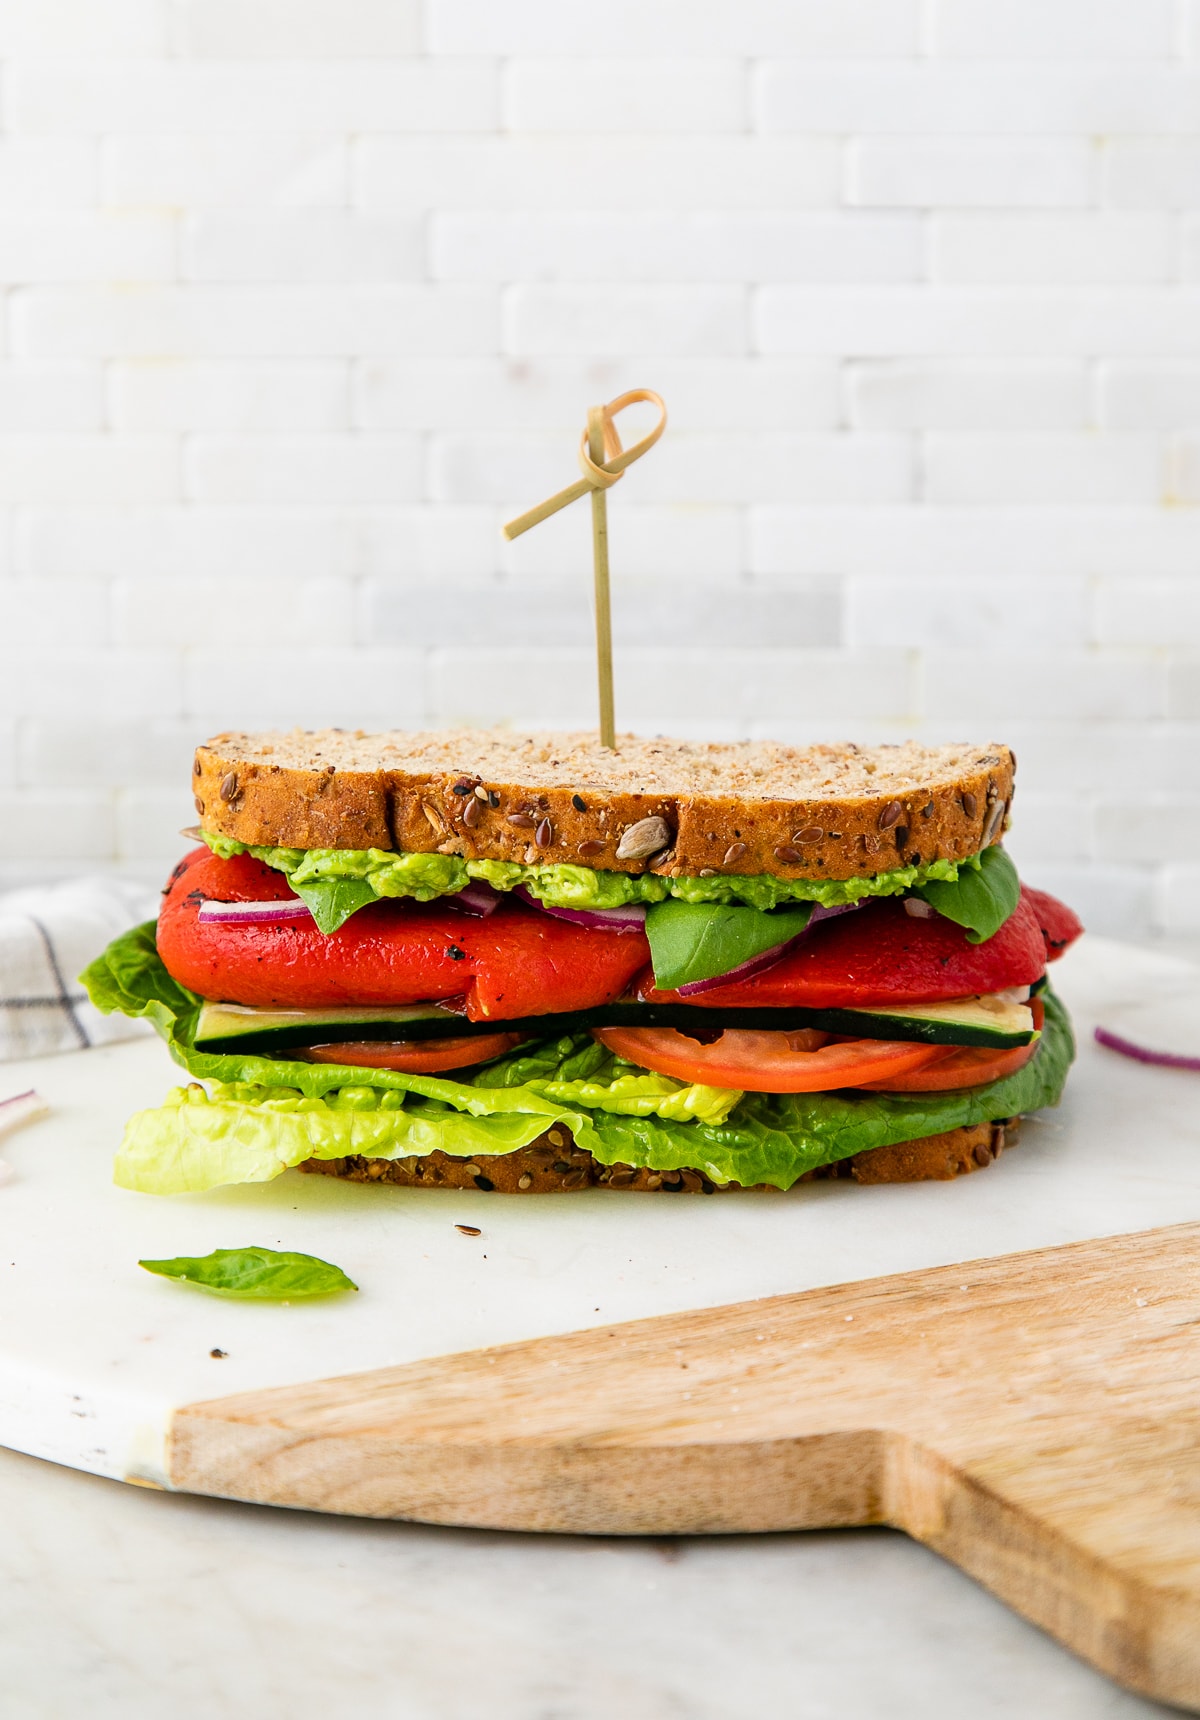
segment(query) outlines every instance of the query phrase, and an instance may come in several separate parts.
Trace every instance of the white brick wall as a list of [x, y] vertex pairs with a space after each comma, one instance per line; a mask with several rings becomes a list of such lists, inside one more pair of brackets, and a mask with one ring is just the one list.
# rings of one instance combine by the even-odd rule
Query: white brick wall
[[627, 723], [697, 735], [1008, 737], [1022, 760], [1014, 848], [1030, 876], [1072, 895], [1095, 927], [1135, 934], [1200, 932], [1200, 50], [1200, 2], [1184, 0], [611, 0], [598, 41], [594, 11], [544, 0], [5, 0], [0, 18], [0, 883], [87, 864], [160, 869], [188, 815], [187, 756], [198, 734], [243, 722], [594, 721], [585, 510], [505, 545], [500, 519], [570, 480], [585, 406], [641, 383], [660, 388], [671, 407], [671, 434], [611, 498], [619, 714]]

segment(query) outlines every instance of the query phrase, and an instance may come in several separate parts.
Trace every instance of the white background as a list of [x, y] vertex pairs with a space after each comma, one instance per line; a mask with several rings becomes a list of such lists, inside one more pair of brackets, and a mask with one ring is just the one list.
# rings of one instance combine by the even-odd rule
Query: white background
[[237, 724], [593, 723], [586, 507], [505, 548], [498, 521], [571, 480], [585, 407], [634, 384], [658, 387], [672, 409], [669, 436], [612, 494], [621, 723], [711, 737], [1008, 739], [1021, 760], [1013, 847], [1027, 875], [1070, 896], [1094, 928], [1131, 936], [1200, 932], [1200, 6], [1156, 0], [426, 0], [8, 0], [0, 8], [0, 280], [0, 882], [113, 865], [154, 875], [178, 849], [194, 739]]

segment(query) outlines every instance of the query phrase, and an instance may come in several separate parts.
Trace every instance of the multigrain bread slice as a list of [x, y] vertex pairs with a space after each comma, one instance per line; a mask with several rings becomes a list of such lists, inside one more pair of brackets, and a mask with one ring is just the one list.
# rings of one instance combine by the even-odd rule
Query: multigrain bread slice
[[192, 776], [196, 808], [204, 829], [251, 846], [399, 850], [538, 864], [571, 862], [602, 870], [680, 876], [730, 875], [845, 880], [939, 859], [962, 860], [1000, 838], [1011, 802], [1016, 759], [1002, 744], [791, 747], [767, 742], [712, 744], [621, 736], [613, 753], [590, 734], [515, 734], [494, 730], [454, 730], [426, 733], [326, 730], [219, 735], [197, 748]]
[[[438, 1152], [422, 1157], [387, 1160], [360, 1156], [302, 1163], [300, 1170], [357, 1181], [386, 1182], [408, 1187], [477, 1189], [484, 1192], [519, 1193], [574, 1192], [593, 1185], [631, 1192], [719, 1193], [722, 1188], [698, 1170], [657, 1171], [621, 1165], [605, 1166], [575, 1144], [567, 1128], [557, 1125], [521, 1151], [500, 1155], [454, 1158]], [[949, 1180], [985, 1167], [1016, 1141], [1019, 1118], [963, 1127], [921, 1139], [872, 1149], [804, 1174], [802, 1182], [838, 1178], [873, 1183]], [[755, 1191], [779, 1193], [771, 1184], [752, 1185]]]

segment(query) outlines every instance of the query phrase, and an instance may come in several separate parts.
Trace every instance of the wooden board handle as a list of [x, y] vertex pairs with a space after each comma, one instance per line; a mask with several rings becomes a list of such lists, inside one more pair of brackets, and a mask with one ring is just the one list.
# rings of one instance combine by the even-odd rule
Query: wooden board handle
[[169, 1479], [178, 1489], [329, 1511], [505, 1529], [607, 1534], [682, 1534], [892, 1524], [937, 1550], [1116, 1680], [1151, 1697], [1200, 1710], [1200, 1225], [1184, 1226], [623, 1325], [191, 1406], [174, 1416]]

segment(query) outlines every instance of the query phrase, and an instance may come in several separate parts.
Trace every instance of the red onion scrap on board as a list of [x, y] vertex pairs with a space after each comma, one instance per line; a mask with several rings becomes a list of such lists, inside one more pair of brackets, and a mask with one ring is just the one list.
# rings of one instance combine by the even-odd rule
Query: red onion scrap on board
[[1103, 1046], [1135, 1061], [1154, 1066], [1200, 1071], [1200, 1056], [1188, 1056], [1152, 1050], [1120, 1036], [1101, 1026], [1094, 1028], [1094, 1039]]
[[[24, 1124], [48, 1113], [50, 1108], [46, 1100], [33, 1089], [0, 1101], [0, 1136], [10, 1133]], [[0, 1160], [0, 1185], [10, 1182], [14, 1174], [12, 1167], [6, 1161]]]

